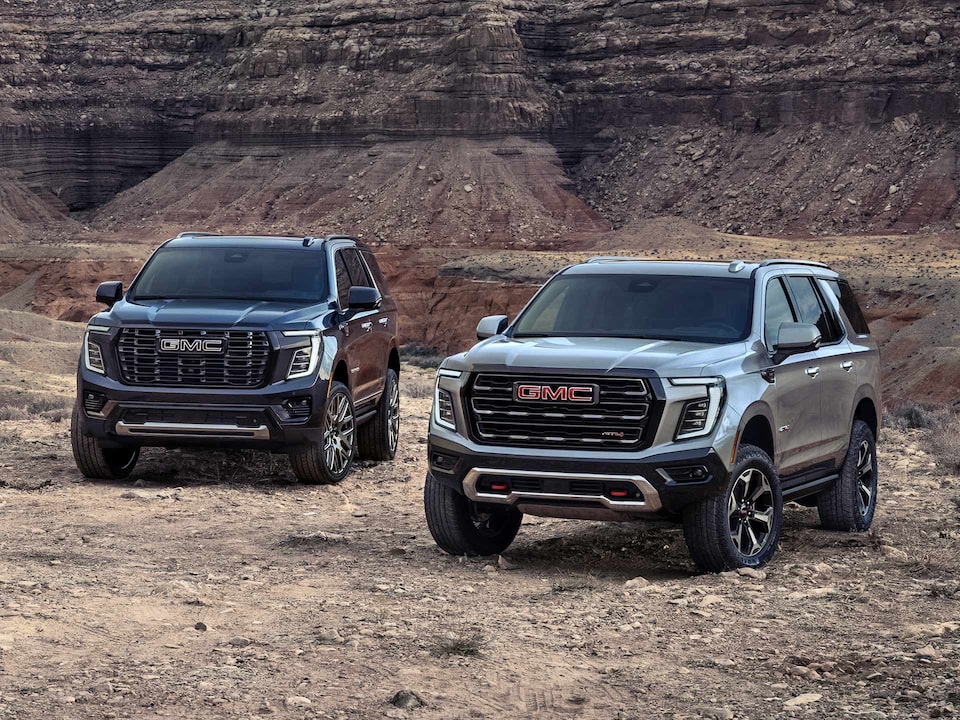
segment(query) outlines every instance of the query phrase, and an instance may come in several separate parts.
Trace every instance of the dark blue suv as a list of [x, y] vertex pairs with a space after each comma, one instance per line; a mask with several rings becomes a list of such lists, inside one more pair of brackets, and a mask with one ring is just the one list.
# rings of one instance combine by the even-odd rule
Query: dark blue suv
[[389, 460], [395, 456], [399, 429], [399, 362], [396, 308], [373, 254], [351, 237], [247, 237], [185, 232], [156, 249], [125, 294], [120, 281], [100, 284], [96, 299], [109, 307], [92, 318], [87, 327], [78, 372], [78, 400], [72, 417], [72, 446], [78, 469], [89, 478], [116, 479], [129, 475], [143, 446], [181, 447], [192, 446], [254, 448], [287, 453], [297, 478], [308, 483], [336, 483], [347, 475], [356, 454], [368, 460]]

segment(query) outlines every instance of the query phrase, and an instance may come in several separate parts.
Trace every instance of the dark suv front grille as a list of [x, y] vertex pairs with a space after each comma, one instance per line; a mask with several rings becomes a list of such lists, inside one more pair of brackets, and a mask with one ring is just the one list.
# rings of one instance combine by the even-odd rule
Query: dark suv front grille
[[[271, 346], [265, 332], [236, 331], [164, 330], [138, 328], [125, 328], [119, 333], [118, 354], [122, 379], [126, 384], [191, 387], [257, 387], [263, 384], [270, 359]], [[220, 352], [205, 351], [191, 347], [196, 340], [220, 342]], [[182, 347], [161, 350], [161, 340], [174, 340], [187, 341]]]
[[[521, 375], [482, 373], [477, 376], [467, 391], [467, 406], [474, 438], [478, 443], [538, 448], [631, 449], [642, 443], [653, 403], [649, 385], [645, 380], [633, 378]], [[525, 401], [516, 399], [514, 389], [518, 385], [549, 386], [553, 390], [564, 387], [596, 386], [597, 397], [595, 404], [577, 403], [563, 400]]]

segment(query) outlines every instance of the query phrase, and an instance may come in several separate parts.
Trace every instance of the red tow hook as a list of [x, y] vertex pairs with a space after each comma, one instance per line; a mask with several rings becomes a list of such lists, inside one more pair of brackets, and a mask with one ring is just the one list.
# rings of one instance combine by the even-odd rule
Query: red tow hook
[[490, 486], [492, 491], [500, 492], [504, 492], [509, 490], [509, 485], [502, 483], [494, 483]]
[[624, 490], [611, 490], [610, 495], [615, 498], [627, 498], [629, 495], [628, 491]]

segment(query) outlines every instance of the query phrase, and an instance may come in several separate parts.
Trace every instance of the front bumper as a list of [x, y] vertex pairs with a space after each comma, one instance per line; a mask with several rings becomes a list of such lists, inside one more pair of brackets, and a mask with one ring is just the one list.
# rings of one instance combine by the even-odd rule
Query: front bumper
[[[98, 438], [103, 447], [131, 447], [154, 446], [164, 447], [207, 446], [279, 450], [292, 446], [319, 442], [322, 436], [322, 415], [329, 385], [325, 378], [315, 377], [272, 384], [259, 389], [207, 388], [174, 388], [129, 386], [81, 367], [78, 376], [78, 390], [84, 434]], [[297, 417], [290, 411], [290, 401], [309, 399], [310, 411], [306, 417]], [[99, 412], [89, 412], [84, 401], [91, 392], [106, 400]]]
[[711, 447], [627, 455], [615, 458], [610, 454], [592, 457], [587, 452], [575, 457], [558, 457], [557, 453], [535, 450], [498, 452], [496, 447], [477, 447], [468, 441], [460, 442], [453, 434], [444, 437], [432, 432], [428, 444], [429, 469], [434, 479], [478, 502], [511, 505], [529, 514], [583, 519], [626, 520], [655, 515], [677, 515], [687, 504], [724, 493], [728, 482], [728, 471], [717, 452]]

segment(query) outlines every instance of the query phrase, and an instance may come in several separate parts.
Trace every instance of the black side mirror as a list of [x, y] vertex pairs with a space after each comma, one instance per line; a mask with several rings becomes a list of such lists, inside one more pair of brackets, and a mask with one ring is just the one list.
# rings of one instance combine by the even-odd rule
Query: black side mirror
[[349, 309], [363, 310], [375, 309], [379, 307], [382, 301], [382, 297], [380, 293], [376, 288], [368, 287], [355, 286], [350, 288], [348, 296]]
[[477, 330], [477, 336], [478, 340], [483, 340], [501, 334], [507, 329], [509, 322], [509, 317], [505, 315], [486, 316], [478, 323]]
[[105, 305], [110, 308], [123, 297], [123, 284], [119, 281], [102, 282], [98, 287], [96, 293], [96, 298], [97, 302]]
[[774, 363], [779, 364], [788, 357], [792, 355], [819, 349], [821, 342], [821, 333], [816, 325], [803, 323], [782, 323], [778, 332], [778, 339], [774, 348], [775, 354], [773, 359]]

